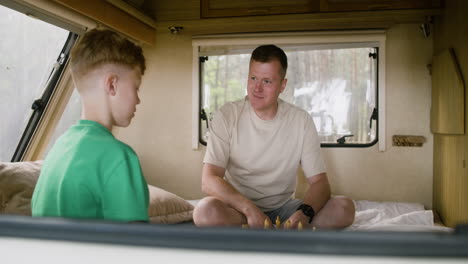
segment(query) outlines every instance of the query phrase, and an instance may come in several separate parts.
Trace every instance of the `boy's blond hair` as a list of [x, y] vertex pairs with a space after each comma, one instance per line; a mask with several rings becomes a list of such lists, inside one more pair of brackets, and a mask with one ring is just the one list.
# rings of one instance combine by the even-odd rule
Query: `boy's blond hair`
[[143, 75], [146, 68], [145, 63], [145, 59], [141, 48], [117, 33], [110, 30], [103, 30], [93, 29], [83, 35], [77, 44], [72, 49], [70, 57], [70, 63], [73, 77], [76, 79], [80, 78], [90, 71], [105, 64], [113, 64], [125, 66], [132, 68], [139, 67], [142, 75]]

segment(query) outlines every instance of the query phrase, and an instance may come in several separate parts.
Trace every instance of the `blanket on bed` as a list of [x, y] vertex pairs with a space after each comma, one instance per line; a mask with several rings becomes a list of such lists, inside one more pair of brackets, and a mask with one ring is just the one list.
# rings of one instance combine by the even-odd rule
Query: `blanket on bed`
[[354, 224], [344, 230], [369, 230], [392, 231], [452, 231], [452, 228], [434, 225], [434, 216], [432, 210], [426, 210], [422, 204], [416, 203], [390, 202], [379, 202], [360, 200], [361, 201], [355, 201], [356, 212]]

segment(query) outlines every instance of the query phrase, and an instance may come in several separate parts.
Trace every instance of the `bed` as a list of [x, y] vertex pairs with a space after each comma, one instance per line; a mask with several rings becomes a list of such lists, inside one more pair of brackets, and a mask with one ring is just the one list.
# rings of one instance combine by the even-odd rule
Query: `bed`
[[431, 231], [452, 232], [453, 228], [445, 227], [440, 221], [435, 213], [431, 210], [426, 210], [422, 204], [416, 203], [390, 202], [381, 202], [360, 200], [358, 201], [354, 201], [356, 209], [355, 221], [351, 226], [345, 229], [350, 231], [367, 230], [390, 231]]
[[[446, 232], [452, 232], [453, 228], [445, 227], [438, 217], [432, 210], [426, 210], [422, 204], [416, 203], [390, 202], [389, 201], [383, 202], [362, 200], [354, 201], [356, 212], [354, 223], [350, 226], [344, 229], [344, 231], [413, 231], [418, 232], [423, 231]], [[199, 200], [187, 200], [194, 207]]]
[[[434, 213], [430, 210], [426, 210], [422, 204], [414, 203], [368, 201], [364, 200], [354, 201], [356, 209], [355, 222], [344, 231], [358, 231], [362, 230], [371, 231], [419, 231], [452, 232], [452, 228], [445, 227], [441, 222], [435, 221]], [[4, 162], [0, 162], [0, 213], [16, 215], [31, 215], [30, 202], [36, 181], [37, 181], [42, 163], [40, 160], [35, 162], [18, 162], [14, 163]], [[150, 197], [150, 203], [148, 212], [151, 223], [164, 224], [192, 224], [192, 215], [194, 206], [198, 200], [186, 200], [170, 192], [154, 186], [148, 185]]]

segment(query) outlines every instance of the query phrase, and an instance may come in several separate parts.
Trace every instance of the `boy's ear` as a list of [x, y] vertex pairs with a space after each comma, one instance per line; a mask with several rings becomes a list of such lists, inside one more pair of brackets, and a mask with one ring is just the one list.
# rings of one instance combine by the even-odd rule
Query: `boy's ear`
[[111, 73], [111, 74], [106, 75], [105, 82], [105, 92], [113, 96], [116, 94], [117, 85], [118, 77], [116, 74]]

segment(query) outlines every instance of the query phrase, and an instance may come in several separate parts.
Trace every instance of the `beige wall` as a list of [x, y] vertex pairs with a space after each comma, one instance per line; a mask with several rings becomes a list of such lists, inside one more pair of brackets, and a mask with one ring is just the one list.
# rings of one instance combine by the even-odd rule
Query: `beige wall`
[[137, 108], [136, 116], [128, 128], [115, 130], [116, 136], [133, 147], [140, 158], [145, 176], [149, 184], [154, 185], [175, 193], [187, 199], [196, 199], [202, 196], [200, 188], [200, 178], [202, 165], [203, 151], [191, 151], [191, 136], [192, 90], [191, 86], [192, 60], [192, 51], [191, 36], [185, 35], [172, 35], [165, 33], [157, 35], [157, 45], [152, 48], [145, 48], [144, 53], [147, 60], [147, 66], [140, 93], [141, 103]]
[[[430, 207], [432, 203], [432, 136], [429, 130], [430, 96], [430, 76], [425, 65], [430, 63], [432, 52], [432, 38], [425, 39], [415, 23], [392, 26], [388, 31], [387, 40], [387, 91], [386, 95], [387, 113], [387, 151], [378, 153], [377, 145], [369, 148], [359, 149], [328, 148], [323, 151], [334, 193], [347, 195], [354, 199], [386, 200], [420, 202]], [[145, 175], [149, 183], [175, 193], [187, 199], [201, 198], [200, 184], [201, 164], [205, 148], [198, 151], [191, 150], [191, 84], [192, 58], [191, 35], [184, 33], [177, 35], [171, 35], [166, 32], [159, 32], [155, 48], [144, 48], [148, 66], [141, 89], [142, 102], [138, 109], [136, 117], [129, 128], [115, 130], [117, 137], [131, 145], [140, 157]], [[397, 134], [422, 135], [428, 139], [422, 148], [391, 147], [391, 136]]]
[[[432, 38], [425, 39], [419, 30], [417, 25], [396, 25], [389, 30], [387, 36], [387, 66], [386, 119], [386, 134], [387, 150], [383, 152], [377, 152], [377, 146], [363, 149], [324, 149], [325, 158], [328, 168], [334, 193], [348, 195], [355, 199], [388, 200], [418, 202], [424, 203], [429, 208], [432, 204], [432, 145], [433, 141], [430, 126], [431, 82], [429, 72], [425, 66], [431, 62], [432, 46]], [[421, 135], [427, 138], [427, 143], [420, 147], [393, 147], [391, 143], [392, 135]]]

